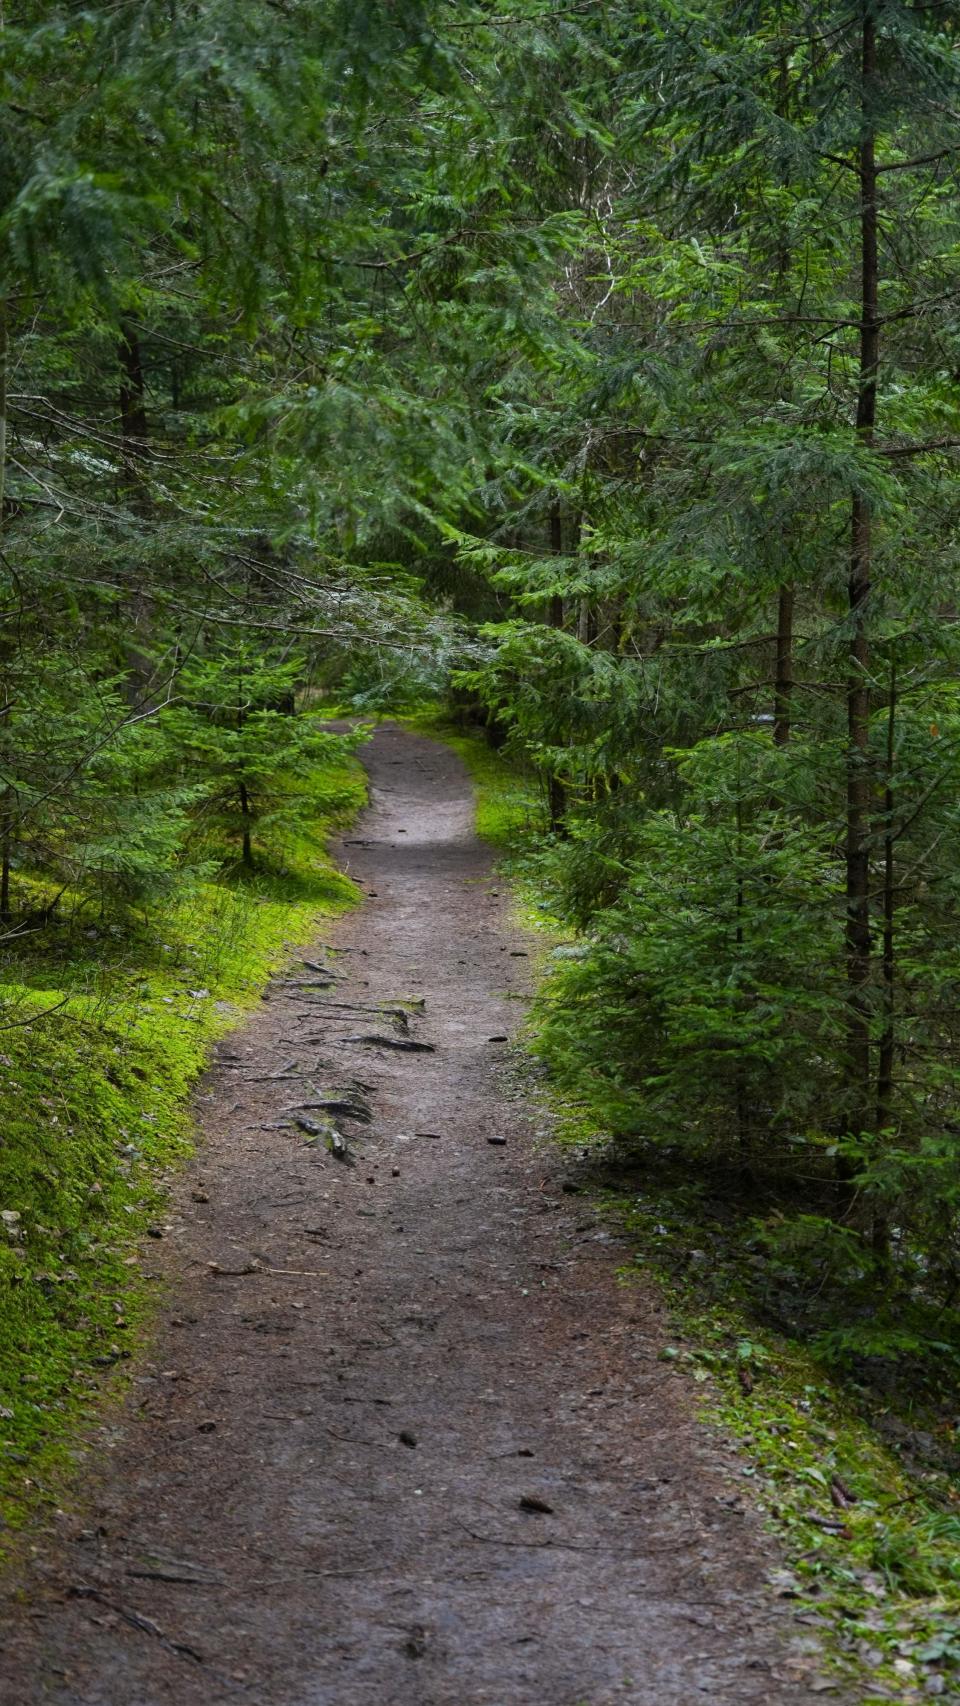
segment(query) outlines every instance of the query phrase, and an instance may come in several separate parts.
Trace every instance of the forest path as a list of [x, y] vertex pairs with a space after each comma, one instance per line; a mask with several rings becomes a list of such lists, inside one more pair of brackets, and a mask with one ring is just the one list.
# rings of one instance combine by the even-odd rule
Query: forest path
[[[38, 1552], [26, 1603], [9, 1602], [0, 1629], [3, 1706], [220, 1706], [593, 1706], [812, 1701], [806, 1660], [791, 1640], [788, 1614], [763, 1583], [771, 1551], [737, 1489], [740, 1467], [694, 1419], [695, 1389], [661, 1360], [663, 1313], [642, 1286], [621, 1287], [614, 1271], [625, 1255], [561, 1187], [561, 1160], [534, 1141], [541, 1114], [512, 1087], [502, 1042], [521, 1016], [526, 963], [486, 851], [473, 834], [470, 783], [449, 750], [387, 725], [367, 749], [373, 804], [340, 853], [371, 898], [306, 958], [336, 973], [328, 989], [277, 980], [263, 1009], [223, 1045], [198, 1102], [206, 1139], [172, 1206], [168, 1236], [149, 1254], [172, 1282], [164, 1321], [120, 1418], [104, 1429], [87, 1511]], [[345, 1090], [371, 1104], [372, 1123], [342, 1122], [358, 1157], [349, 1167], [291, 1125], [291, 1105], [317, 1101], [315, 1090]], [[376, 1005], [422, 996], [409, 1033], [436, 1052], [399, 1050], [351, 1039], [373, 1033], [404, 1041]]]

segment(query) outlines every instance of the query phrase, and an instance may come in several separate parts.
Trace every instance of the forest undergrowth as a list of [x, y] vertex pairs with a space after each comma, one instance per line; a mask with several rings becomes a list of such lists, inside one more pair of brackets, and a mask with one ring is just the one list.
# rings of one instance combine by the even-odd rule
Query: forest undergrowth
[[[826, 1171], [759, 1156], [749, 1165], [736, 1147], [706, 1142], [700, 1155], [643, 1139], [612, 1111], [604, 1079], [558, 1058], [553, 1032], [558, 1009], [570, 1009], [568, 967], [583, 965], [585, 934], [573, 932], [551, 898], [552, 847], [546, 791], [533, 769], [494, 749], [467, 718], [428, 710], [410, 719], [420, 730], [447, 741], [467, 764], [477, 789], [477, 830], [496, 846], [514, 889], [520, 922], [540, 936], [539, 985], [525, 1032], [520, 1074], [553, 1115], [555, 1131], [571, 1160], [567, 1188], [583, 1196], [634, 1249], [634, 1259], [620, 1271], [624, 1285], [652, 1275], [670, 1307], [672, 1330], [662, 1358], [701, 1388], [704, 1418], [739, 1448], [750, 1495], [786, 1548], [789, 1566], [773, 1573], [774, 1592], [798, 1603], [800, 1621], [833, 1651], [838, 1681], [868, 1678], [864, 1701], [954, 1698], [960, 1675], [960, 1513], [956, 1470], [960, 1379], [949, 1343], [938, 1363], [934, 1346], [915, 1345], [913, 1357], [891, 1350], [882, 1321], [909, 1322], [909, 1305], [892, 1284], [879, 1323], [855, 1252], [844, 1270], [812, 1235], [832, 1188]], [[862, 1322], [859, 1351], [850, 1325]], [[792, 1228], [796, 1254], [786, 1260]]]
[[[353, 818], [366, 799], [365, 774], [344, 743], [287, 778], [297, 798], [296, 820], [265, 829], [253, 868], [246, 869], [218, 824], [206, 827], [202, 874], [138, 906], [104, 908], [83, 890], [61, 897], [54, 922], [19, 933], [6, 954], [0, 946], [0, 1365], [0, 1555], [36, 1507], [65, 1496], [84, 1419], [122, 1391], [122, 1373], [148, 1329], [157, 1298], [143, 1275], [138, 1249], [145, 1237], [162, 1236], [165, 1188], [191, 1148], [190, 1095], [215, 1040], [237, 1023], [293, 949], [312, 940], [321, 921], [356, 903], [355, 885], [332, 865], [324, 847], [327, 835]], [[25, 871], [15, 880], [11, 904], [20, 918], [36, 914], [51, 885]]]

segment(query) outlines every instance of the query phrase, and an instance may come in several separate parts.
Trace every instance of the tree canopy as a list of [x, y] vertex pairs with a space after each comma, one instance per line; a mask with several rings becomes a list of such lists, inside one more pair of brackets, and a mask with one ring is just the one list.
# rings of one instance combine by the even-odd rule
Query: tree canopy
[[958, 1294], [958, 817], [957, 462], [960, 451], [960, 65], [956, 6], [896, 0], [706, 0], [702, 6], [463, 1], [139, 0], [78, 6], [22, 3], [0, 25], [0, 906], [14, 958], [23, 921], [62, 908], [143, 903], [213, 856], [255, 866], [260, 831], [297, 817], [291, 777], [323, 732], [302, 718], [317, 687], [362, 710], [456, 690], [541, 777], [547, 824], [530, 859], [555, 916], [579, 938], [545, 993], [541, 1044], [570, 1092], [589, 1079], [619, 1137], [818, 1181], [802, 1221], [846, 1260], [852, 1232], [869, 1283], [901, 1281], [911, 1344], [937, 1338]]

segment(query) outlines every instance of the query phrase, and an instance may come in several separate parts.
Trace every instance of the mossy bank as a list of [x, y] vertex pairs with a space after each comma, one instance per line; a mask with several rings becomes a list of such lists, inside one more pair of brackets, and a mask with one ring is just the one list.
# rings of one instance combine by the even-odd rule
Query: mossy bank
[[551, 909], [545, 798], [536, 780], [490, 748], [482, 736], [439, 716], [424, 716], [416, 724], [456, 748], [477, 785], [477, 827], [502, 851], [523, 920], [540, 934], [543, 981], [524, 1037], [528, 1048], [541, 1056], [539, 1091], [549, 1105], [558, 1139], [571, 1153], [570, 1187], [632, 1243], [636, 1256], [623, 1270], [623, 1284], [653, 1275], [672, 1309], [672, 1334], [663, 1361], [701, 1389], [704, 1420], [730, 1438], [743, 1458], [744, 1493], [763, 1513], [782, 1544], [788, 1565], [774, 1572], [770, 1589], [791, 1603], [811, 1659], [825, 1645], [828, 1670], [816, 1659], [817, 1684], [829, 1695], [831, 1661], [838, 1691], [865, 1703], [960, 1698], [960, 1494], [952, 1461], [954, 1427], [920, 1407], [912, 1415], [855, 1379], [855, 1369], [817, 1355], [808, 1335], [780, 1332], [765, 1319], [756, 1273], [769, 1283], [769, 1260], [757, 1251], [751, 1190], [721, 1191], [716, 1173], [694, 1180], [681, 1162], [621, 1134], [611, 1125], [609, 1096], [597, 1093], [586, 1076], [560, 1085], [544, 1035], [544, 1018], [562, 994], [564, 969], [581, 950]]
[[325, 845], [331, 830], [350, 821], [366, 800], [365, 778], [357, 759], [344, 752], [309, 767], [296, 778], [301, 810], [295, 832], [273, 837], [267, 824], [253, 871], [228, 863], [218, 877], [181, 883], [170, 898], [136, 913], [108, 916], [78, 903], [67, 921], [20, 934], [7, 966], [0, 962], [0, 1540], [0, 1553], [33, 1509], [62, 1495], [85, 1417], [118, 1385], [151, 1312], [138, 1250], [160, 1211], [166, 1182], [191, 1145], [190, 1094], [215, 1038], [237, 1023], [293, 948], [311, 940], [322, 920], [356, 903], [356, 888], [331, 865]]

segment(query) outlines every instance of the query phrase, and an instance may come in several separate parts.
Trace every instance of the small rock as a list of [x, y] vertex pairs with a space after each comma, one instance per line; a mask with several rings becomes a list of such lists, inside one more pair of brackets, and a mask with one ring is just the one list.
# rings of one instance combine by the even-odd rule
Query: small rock
[[404, 1651], [409, 1659], [416, 1660], [424, 1656], [427, 1649], [426, 1631], [422, 1625], [416, 1624], [411, 1627], [404, 1645]]
[[781, 1568], [776, 1568], [770, 1571], [767, 1578], [777, 1597], [792, 1598], [798, 1596], [800, 1592], [800, 1584], [796, 1576], [788, 1570]]
[[536, 1494], [523, 1494], [519, 1501], [519, 1508], [527, 1512], [537, 1514], [554, 1514], [554, 1508], [547, 1502]]
[[487, 1138], [487, 1144], [498, 1146], [505, 1146], [507, 1143], [507, 1138], [503, 1135], [492, 1135]]
[[416, 1448], [418, 1443], [417, 1439], [413, 1432], [407, 1429], [403, 1429], [398, 1434], [398, 1440], [404, 1445], [411, 1449]]

